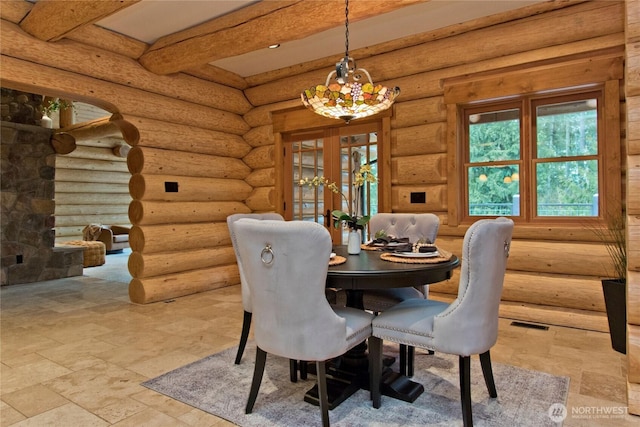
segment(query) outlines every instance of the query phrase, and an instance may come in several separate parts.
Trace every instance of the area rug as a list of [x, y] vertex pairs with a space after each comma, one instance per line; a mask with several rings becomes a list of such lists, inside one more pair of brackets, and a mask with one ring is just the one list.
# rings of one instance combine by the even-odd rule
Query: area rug
[[[268, 355], [263, 381], [252, 414], [245, 414], [245, 407], [250, 388], [254, 365], [255, 347], [250, 341], [240, 365], [234, 365], [236, 347], [215, 354], [142, 383], [148, 388], [241, 426], [311, 426], [320, 424], [319, 408], [303, 401], [304, 393], [314, 385], [315, 375], [292, 384], [289, 379], [289, 364], [287, 359]], [[425, 391], [415, 402], [409, 403], [383, 396], [381, 409], [372, 408], [368, 392], [360, 390], [329, 413], [332, 426], [366, 427], [387, 426], [451, 426], [462, 425], [457, 356], [441, 354], [430, 355], [416, 351], [414, 380], [424, 385]], [[490, 427], [537, 426], [559, 426], [549, 417], [549, 408], [555, 403], [566, 404], [569, 382], [569, 378], [492, 362], [498, 397], [490, 399], [485, 385], [478, 357], [472, 359], [472, 394], [474, 425]], [[392, 355], [397, 346], [385, 346], [384, 353]]]

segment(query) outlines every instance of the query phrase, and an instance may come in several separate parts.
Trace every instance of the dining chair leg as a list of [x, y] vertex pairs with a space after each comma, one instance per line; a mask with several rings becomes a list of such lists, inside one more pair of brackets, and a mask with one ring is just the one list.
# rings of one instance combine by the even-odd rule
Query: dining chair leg
[[491, 361], [490, 356], [490, 351], [480, 354], [480, 360], [484, 378], [490, 397], [495, 398], [497, 397], [497, 391], [495, 385], [492, 369]]
[[380, 408], [381, 404], [381, 392], [380, 388], [382, 369], [382, 339], [371, 336], [368, 340], [369, 353], [370, 395], [374, 408]]
[[298, 361], [293, 359], [289, 359], [290, 369], [290, 381], [295, 383], [297, 381]]
[[299, 364], [300, 364], [299, 369], [300, 375], [300, 379], [305, 380], [307, 379], [308, 373], [308, 362], [306, 361], [300, 361]]
[[242, 330], [239, 344], [235, 360], [235, 364], [240, 364], [241, 359], [247, 342], [251, 323], [252, 317], [252, 313], [250, 312], [244, 311]]
[[261, 383], [263, 375], [266, 362], [266, 352], [258, 347], [256, 350], [256, 359], [253, 378], [249, 396], [246, 407], [245, 413], [251, 413], [256, 400]]
[[399, 347], [399, 371], [401, 375], [407, 375], [407, 348], [408, 346], [404, 344], [400, 344]]
[[321, 412], [322, 423], [323, 427], [329, 427], [330, 424], [329, 419], [328, 398], [326, 378], [326, 367], [324, 361], [317, 361], [316, 364], [317, 376], [318, 394], [319, 404]]
[[407, 351], [407, 376], [409, 377], [413, 377], [414, 375], [414, 365], [415, 351], [415, 347], [411, 346], [408, 346]]
[[471, 400], [470, 379], [470, 356], [459, 356], [460, 385], [463, 422], [464, 427], [472, 427], [473, 425]]

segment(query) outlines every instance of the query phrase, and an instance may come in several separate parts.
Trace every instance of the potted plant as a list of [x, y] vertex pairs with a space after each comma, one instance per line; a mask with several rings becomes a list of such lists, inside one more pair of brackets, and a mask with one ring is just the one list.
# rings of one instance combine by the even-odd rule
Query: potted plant
[[50, 100], [42, 107], [42, 111], [41, 126], [47, 128], [52, 128], [53, 126], [52, 117], [51, 119], [52, 113], [69, 108], [73, 108], [73, 104], [63, 100], [57, 99]]
[[370, 215], [358, 215], [359, 210], [358, 201], [361, 199], [359, 195], [362, 188], [366, 183], [375, 183], [377, 180], [371, 169], [371, 165], [362, 165], [355, 174], [353, 183], [355, 196], [353, 210], [351, 209], [352, 205], [344, 193], [340, 190], [335, 182], [330, 182], [324, 177], [315, 176], [311, 179], [307, 178], [301, 179], [298, 184], [302, 186], [316, 187], [323, 185], [334, 193], [340, 194], [345, 201], [347, 208], [347, 212], [340, 210], [334, 210], [330, 213], [334, 219], [334, 227], [338, 228], [343, 225], [349, 229], [348, 250], [348, 254], [358, 254], [361, 248], [360, 246], [362, 239], [362, 231], [370, 219]]
[[623, 211], [613, 213], [609, 213], [606, 218], [607, 222], [606, 227], [593, 227], [594, 232], [605, 245], [610, 258], [613, 269], [613, 276], [601, 280], [613, 350], [626, 354], [626, 326], [627, 322], [626, 297], [626, 284], [627, 262], [625, 216]]

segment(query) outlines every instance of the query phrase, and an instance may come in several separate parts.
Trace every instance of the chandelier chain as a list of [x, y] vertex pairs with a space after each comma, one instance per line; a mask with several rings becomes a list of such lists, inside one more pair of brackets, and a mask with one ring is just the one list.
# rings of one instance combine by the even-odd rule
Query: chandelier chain
[[349, 58], [349, 0], [345, 0], [345, 58]]

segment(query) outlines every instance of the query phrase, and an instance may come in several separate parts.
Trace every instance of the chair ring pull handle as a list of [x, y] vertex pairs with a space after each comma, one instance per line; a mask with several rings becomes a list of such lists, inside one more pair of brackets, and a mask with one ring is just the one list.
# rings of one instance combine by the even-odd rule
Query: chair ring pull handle
[[274, 260], [275, 256], [271, 246], [272, 245], [268, 244], [263, 249], [261, 253], [261, 260], [264, 265], [268, 266], [272, 264]]

